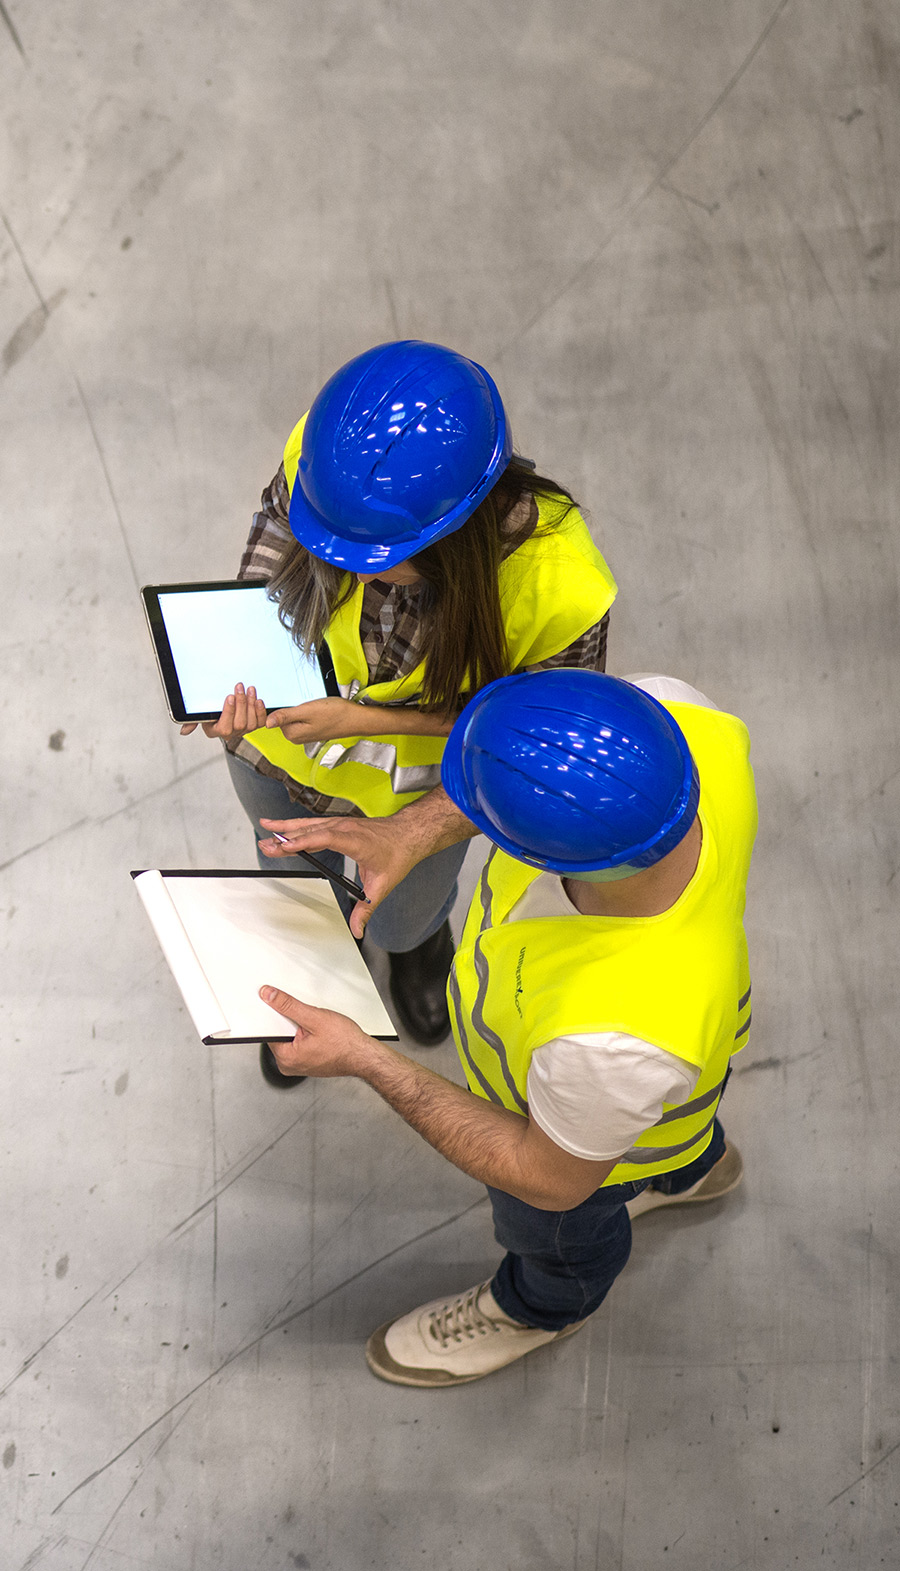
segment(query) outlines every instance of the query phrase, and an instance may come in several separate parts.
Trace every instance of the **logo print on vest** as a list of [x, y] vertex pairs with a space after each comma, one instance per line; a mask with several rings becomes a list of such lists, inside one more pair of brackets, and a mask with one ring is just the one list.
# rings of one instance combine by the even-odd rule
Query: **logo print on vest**
[[514, 1001], [515, 1007], [520, 1018], [522, 1018], [523, 1012], [519, 1000], [523, 992], [522, 972], [522, 968], [525, 951], [524, 945], [519, 954], [515, 975], [516, 981], [516, 986], [514, 996]]

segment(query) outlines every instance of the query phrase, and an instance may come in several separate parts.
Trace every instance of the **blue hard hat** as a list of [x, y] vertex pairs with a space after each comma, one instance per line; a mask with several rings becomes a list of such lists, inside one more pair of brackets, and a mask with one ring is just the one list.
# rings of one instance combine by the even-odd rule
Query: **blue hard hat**
[[694, 819], [699, 801], [699, 778], [683, 733], [663, 704], [622, 679], [580, 669], [558, 668], [505, 677], [482, 688], [462, 711], [449, 736], [442, 762], [442, 784], [453, 801], [486, 836], [516, 859], [561, 874], [624, 877], [657, 863], [681, 841]]
[[349, 571], [371, 573], [394, 566], [463, 525], [511, 459], [511, 439], [499, 391], [488, 372], [464, 356], [437, 344], [411, 340], [381, 344], [348, 362], [330, 378], [316, 398], [307, 417], [289, 514], [292, 533], [312, 554]]

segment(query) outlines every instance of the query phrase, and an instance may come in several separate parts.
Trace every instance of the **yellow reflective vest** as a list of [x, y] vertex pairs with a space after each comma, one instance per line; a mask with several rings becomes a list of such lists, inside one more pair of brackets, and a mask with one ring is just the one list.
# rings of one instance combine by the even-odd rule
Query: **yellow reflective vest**
[[702, 846], [696, 874], [673, 907], [659, 916], [627, 919], [580, 915], [505, 921], [538, 872], [495, 848], [488, 859], [471, 905], [448, 987], [454, 1036], [471, 1091], [525, 1116], [527, 1075], [533, 1051], [560, 1035], [626, 1032], [695, 1064], [700, 1073], [690, 1100], [678, 1106], [665, 1106], [660, 1121], [641, 1135], [604, 1181], [607, 1186], [645, 1178], [684, 1166], [705, 1151], [731, 1056], [746, 1045], [750, 1023], [750, 979], [743, 919], [746, 882], [757, 820], [747, 729], [737, 717], [696, 705], [667, 702], [666, 706], [683, 730], [699, 771]]
[[[539, 530], [499, 566], [500, 600], [511, 670], [526, 668], [555, 656], [602, 618], [615, 598], [616, 586], [607, 565], [593, 543], [580, 513], [574, 507], [564, 518], [565, 500], [539, 499]], [[440, 783], [440, 765], [446, 739], [439, 736], [387, 735], [380, 737], [349, 737], [320, 743], [292, 744], [279, 729], [262, 728], [247, 734], [252, 746], [297, 781], [326, 795], [351, 800], [369, 817], [389, 815]], [[350, 599], [334, 615], [325, 633], [342, 696], [378, 705], [413, 703], [422, 691], [424, 663], [398, 680], [370, 685], [359, 629], [364, 587], [360, 582]], [[306, 415], [290, 436], [283, 457], [289, 490], [295, 482]], [[540, 525], [556, 524], [551, 533], [542, 535]]]

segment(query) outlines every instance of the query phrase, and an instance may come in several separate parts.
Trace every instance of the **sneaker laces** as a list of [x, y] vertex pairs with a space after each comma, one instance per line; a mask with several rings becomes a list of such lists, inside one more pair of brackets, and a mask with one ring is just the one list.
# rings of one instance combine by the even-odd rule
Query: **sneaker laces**
[[426, 1335], [444, 1352], [451, 1342], [460, 1345], [464, 1339], [474, 1340], [476, 1336], [484, 1336], [501, 1329], [501, 1324], [488, 1316], [478, 1307], [478, 1299], [486, 1284], [480, 1284], [454, 1300], [443, 1305], [439, 1310], [431, 1311]]

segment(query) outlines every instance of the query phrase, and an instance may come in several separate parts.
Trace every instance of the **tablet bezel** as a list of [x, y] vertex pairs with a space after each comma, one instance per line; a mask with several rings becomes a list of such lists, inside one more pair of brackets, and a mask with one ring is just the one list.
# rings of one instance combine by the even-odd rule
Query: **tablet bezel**
[[[199, 722], [219, 719], [221, 711], [187, 712], [185, 706], [159, 600], [159, 595], [181, 592], [224, 591], [243, 591], [268, 587], [264, 579], [248, 579], [151, 585], [141, 587], [141, 599], [170, 717], [177, 723]], [[340, 696], [330, 651], [324, 641], [315, 656], [317, 661], [327, 696]]]

